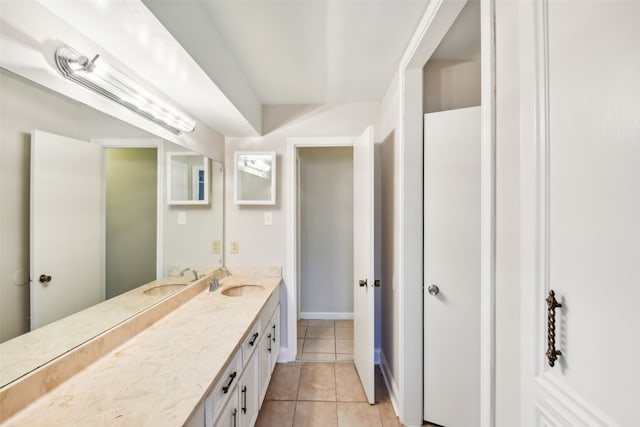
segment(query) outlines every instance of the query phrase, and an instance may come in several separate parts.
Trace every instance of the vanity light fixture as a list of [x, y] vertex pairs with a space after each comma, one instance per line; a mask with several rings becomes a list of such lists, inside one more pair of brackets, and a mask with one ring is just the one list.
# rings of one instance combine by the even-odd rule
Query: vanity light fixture
[[264, 179], [270, 179], [271, 175], [271, 165], [263, 160], [258, 158], [252, 159], [246, 159], [239, 162], [238, 166], [240, 171], [246, 172]]
[[195, 130], [195, 120], [187, 116], [150, 93], [122, 72], [110, 66], [98, 55], [91, 59], [66, 45], [57, 49], [55, 55], [56, 63], [59, 69], [65, 77], [110, 99], [177, 134], [184, 132], [191, 132]]

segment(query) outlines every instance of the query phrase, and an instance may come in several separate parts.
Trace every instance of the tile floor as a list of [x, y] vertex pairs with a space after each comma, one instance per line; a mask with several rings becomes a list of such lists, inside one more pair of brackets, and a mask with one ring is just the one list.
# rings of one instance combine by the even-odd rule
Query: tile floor
[[354, 363], [289, 363], [276, 365], [266, 396], [255, 427], [402, 427], [394, 412], [380, 370], [376, 367], [376, 405], [368, 405]]
[[297, 331], [298, 343], [298, 353], [296, 359], [302, 361], [325, 362], [342, 361], [353, 361], [353, 320], [323, 320], [307, 319], [298, 321]]

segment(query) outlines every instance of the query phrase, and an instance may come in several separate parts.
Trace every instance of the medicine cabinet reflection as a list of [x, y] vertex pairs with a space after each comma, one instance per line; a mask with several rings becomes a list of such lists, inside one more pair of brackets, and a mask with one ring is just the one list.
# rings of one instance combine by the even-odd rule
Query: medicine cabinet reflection
[[199, 154], [190, 152], [167, 152], [167, 163], [168, 167], [167, 174], [168, 182], [167, 189], [168, 193], [167, 196], [168, 204], [173, 205], [205, 205], [209, 204], [209, 159]]
[[274, 152], [234, 152], [234, 201], [237, 204], [250, 205], [274, 205], [276, 202], [276, 157]]

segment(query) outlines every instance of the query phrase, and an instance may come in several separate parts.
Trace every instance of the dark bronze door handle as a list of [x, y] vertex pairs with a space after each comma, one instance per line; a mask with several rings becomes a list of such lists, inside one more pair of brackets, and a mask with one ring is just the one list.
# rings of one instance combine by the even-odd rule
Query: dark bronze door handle
[[558, 303], [555, 297], [555, 291], [550, 290], [546, 299], [547, 307], [547, 341], [548, 347], [546, 352], [546, 356], [550, 367], [553, 367], [559, 355], [563, 353], [555, 348], [555, 309], [563, 306], [559, 303]]

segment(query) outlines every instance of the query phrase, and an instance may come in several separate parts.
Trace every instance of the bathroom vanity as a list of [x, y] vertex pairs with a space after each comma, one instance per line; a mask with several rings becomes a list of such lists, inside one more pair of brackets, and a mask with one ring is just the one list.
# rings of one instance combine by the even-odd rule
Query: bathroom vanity
[[[31, 426], [54, 425], [77, 426], [223, 426], [246, 427], [254, 424], [278, 357], [280, 346], [280, 312], [279, 289], [281, 274], [280, 268], [254, 269], [231, 269], [233, 275], [220, 281], [220, 289], [209, 293], [208, 285], [211, 275], [191, 287], [179, 290], [148, 310], [155, 310], [151, 320], [143, 312], [107, 332], [112, 338], [96, 337], [97, 344], [78, 352], [70, 352], [62, 370], [72, 369], [75, 360], [81, 361], [83, 353], [100, 351], [100, 347], [109, 348], [105, 342], [123, 335], [132, 336], [85, 368], [78, 362], [75, 375], [56, 386], [56, 369], [29, 383], [36, 371], [15, 382], [13, 388], [25, 380], [27, 385], [13, 391], [25, 397], [34, 392], [33, 402], [6, 420], [2, 426]], [[5, 393], [2, 398], [3, 411], [10, 410], [11, 393]], [[37, 398], [38, 392], [45, 388], [49, 391]], [[131, 332], [141, 328], [139, 322], [145, 326], [139, 333]]]

